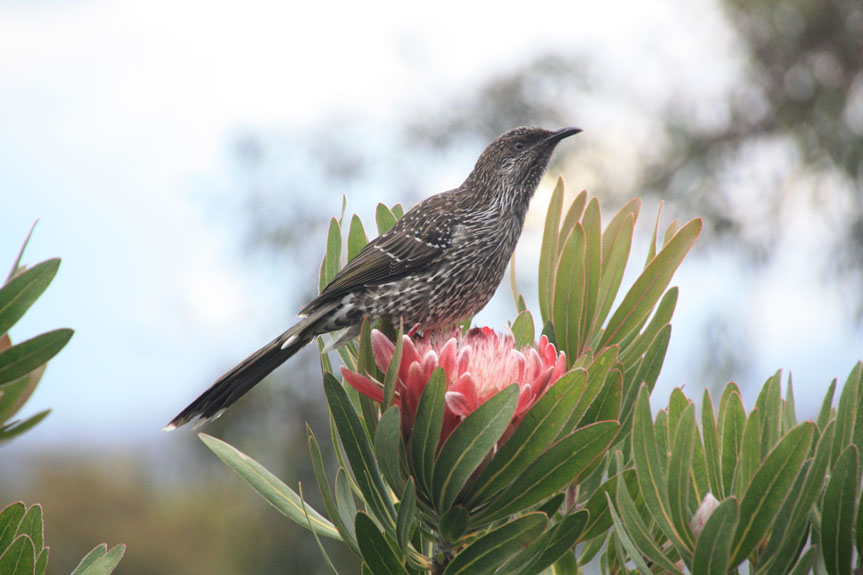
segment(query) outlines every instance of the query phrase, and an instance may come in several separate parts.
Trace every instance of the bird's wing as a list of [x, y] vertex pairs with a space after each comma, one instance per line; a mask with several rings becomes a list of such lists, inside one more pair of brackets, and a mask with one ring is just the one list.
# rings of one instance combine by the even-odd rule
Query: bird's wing
[[424, 206], [421, 211], [418, 206], [406, 214], [392, 229], [368, 243], [335, 277], [312, 302], [300, 312], [306, 314], [324, 302], [337, 298], [356, 289], [386, 283], [422, 268], [442, 255], [449, 246], [456, 224], [447, 210], [434, 210], [432, 206]]

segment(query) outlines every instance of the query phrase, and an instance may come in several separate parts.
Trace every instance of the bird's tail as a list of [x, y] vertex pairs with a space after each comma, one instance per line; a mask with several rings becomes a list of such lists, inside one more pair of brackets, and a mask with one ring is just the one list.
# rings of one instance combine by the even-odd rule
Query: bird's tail
[[321, 332], [318, 327], [324, 313], [319, 312], [307, 317], [248, 357], [214, 382], [211, 387], [204, 392], [175, 417], [163, 430], [170, 431], [197, 418], [202, 422], [218, 416], [270, 373], [310, 342]]

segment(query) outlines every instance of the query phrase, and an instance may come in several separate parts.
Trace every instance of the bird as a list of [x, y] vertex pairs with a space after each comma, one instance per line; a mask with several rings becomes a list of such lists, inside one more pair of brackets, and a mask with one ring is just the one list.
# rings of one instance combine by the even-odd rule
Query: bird
[[573, 127], [549, 130], [537, 127], [518, 127], [498, 136], [480, 155], [472, 171], [459, 187], [428, 197], [406, 212], [389, 230], [370, 241], [299, 313], [301, 320], [228, 371], [182, 411], [164, 429], [169, 431], [197, 419], [199, 424], [218, 416], [270, 373], [321, 334], [339, 332], [329, 348], [340, 347], [358, 335], [364, 319], [389, 321], [429, 332], [450, 327], [481, 310], [496, 292], [521, 233], [529, 204], [559, 142], [582, 131]]

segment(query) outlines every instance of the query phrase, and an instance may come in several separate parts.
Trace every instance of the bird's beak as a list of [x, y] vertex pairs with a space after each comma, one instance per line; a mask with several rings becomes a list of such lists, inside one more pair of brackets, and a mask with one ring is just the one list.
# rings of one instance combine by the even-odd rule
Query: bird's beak
[[572, 135], [577, 134], [582, 131], [580, 128], [571, 127], [567, 127], [555, 131], [545, 138], [545, 142], [549, 144], [556, 144], [561, 140]]

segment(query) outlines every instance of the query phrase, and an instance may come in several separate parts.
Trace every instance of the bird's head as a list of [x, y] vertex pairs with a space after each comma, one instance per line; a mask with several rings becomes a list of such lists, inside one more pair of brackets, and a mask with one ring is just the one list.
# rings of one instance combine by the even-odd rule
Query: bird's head
[[564, 138], [582, 132], [579, 128], [568, 127], [552, 131], [535, 127], [519, 127], [502, 134], [486, 148], [479, 158], [469, 180], [473, 179], [473, 185], [479, 184], [484, 188], [492, 188], [494, 194], [503, 194], [511, 199], [529, 201], [546, 169], [556, 145]]

